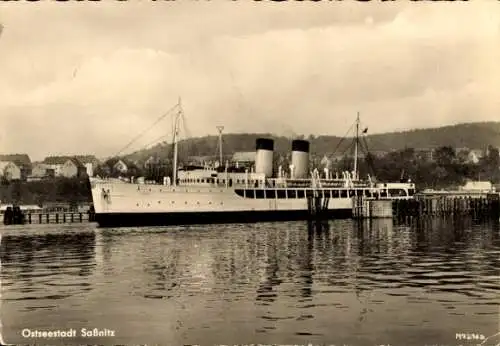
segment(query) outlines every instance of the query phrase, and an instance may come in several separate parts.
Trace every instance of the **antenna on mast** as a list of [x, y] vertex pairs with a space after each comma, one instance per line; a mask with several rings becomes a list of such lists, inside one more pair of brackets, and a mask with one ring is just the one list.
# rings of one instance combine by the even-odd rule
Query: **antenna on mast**
[[222, 147], [222, 131], [224, 130], [224, 126], [216, 126], [217, 129], [219, 133], [219, 163], [221, 167], [222, 165], [223, 154]]

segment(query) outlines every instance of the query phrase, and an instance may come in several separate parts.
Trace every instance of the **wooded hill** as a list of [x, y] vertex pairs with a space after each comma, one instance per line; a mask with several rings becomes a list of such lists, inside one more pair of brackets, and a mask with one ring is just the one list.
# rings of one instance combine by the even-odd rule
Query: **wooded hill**
[[[368, 155], [359, 162], [360, 177], [370, 173], [381, 181], [398, 181], [403, 174], [416, 182], [418, 189], [456, 187], [461, 185], [468, 179], [477, 179], [490, 180], [495, 183], [500, 183], [500, 156], [497, 148], [500, 147], [500, 122], [462, 124], [438, 128], [413, 130], [404, 132], [380, 134], [366, 136], [366, 140], [371, 151], [385, 151], [390, 153], [383, 158]], [[62, 201], [76, 203], [91, 201], [89, 182], [85, 179], [56, 178], [51, 180], [28, 182], [8, 182], [0, 179], [0, 198], [4, 203], [19, 202], [26, 204], [38, 204], [46, 202], [58, 202]], [[275, 151], [282, 153], [290, 152], [291, 138], [273, 136], [269, 134], [225, 134], [223, 138], [223, 151], [226, 156], [238, 151], [254, 151], [256, 137], [273, 137], [275, 141]], [[188, 156], [217, 156], [218, 136], [206, 136], [181, 141], [179, 148], [181, 158]], [[311, 152], [319, 159], [324, 155], [339, 155], [352, 144], [352, 139], [346, 139], [341, 142], [341, 138], [332, 136], [308, 136], [311, 143]], [[143, 162], [154, 155], [163, 160], [170, 158], [172, 146], [165, 142], [150, 149], [138, 151], [124, 158], [134, 161]], [[489, 146], [489, 155], [484, 157], [476, 164], [465, 162], [457, 156], [454, 149], [458, 148], [483, 149]], [[142, 169], [139, 165], [128, 173], [132, 176], [139, 176], [144, 173], [149, 179], [160, 179], [172, 173], [168, 163], [159, 167], [164, 171]], [[429, 149], [435, 148], [435, 161], [418, 160], [414, 149]], [[345, 158], [336, 164], [338, 170], [352, 170], [352, 160]], [[100, 175], [107, 176], [97, 168], [95, 172]], [[117, 160], [109, 161], [110, 167]]]
[[[418, 129], [407, 131], [368, 135], [364, 135], [370, 151], [387, 151], [400, 150], [405, 148], [426, 149], [448, 146], [453, 148], [486, 149], [487, 146], [500, 147], [500, 122], [480, 122], [476, 123], [467, 123], [436, 128]], [[223, 134], [223, 150], [225, 155], [240, 151], [255, 151], [255, 140], [259, 137], [272, 137], [275, 141], [275, 151], [282, 153], [290, 151], [290, 143], [292, 138], [277, 136], [267, 133], [255, 133], [245, 134]], [[179, 153], [181, 157], [190, 156], [208, 156], [217, 155], [218, 137], [214, 135], [183, 140], [179, 141]], [[319, 156], [337, 154], [342, 154], [352, 145], [352, 139], [333, 136], [315, 136], [311, 135], [306, 138], [310, 140], [312, 153]], [[151, 148], [138, 151], [126, 156], [129, 160], [142, 162], [152, 155], [156, 155], [161, 159], [168, 158], [172, 149], [172, 145], [165, 142]]]

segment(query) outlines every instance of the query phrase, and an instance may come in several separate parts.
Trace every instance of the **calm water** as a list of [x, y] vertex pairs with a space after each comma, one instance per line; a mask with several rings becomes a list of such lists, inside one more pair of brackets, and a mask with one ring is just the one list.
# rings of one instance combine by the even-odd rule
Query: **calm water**
[[[329, 231], [309, 233], [305, 223], [294, 223], [164, 228], [102, 230], [90, 224], [69, 226], [39, 225], [28, 227], [1, 227], [1, 317], [3, 339], [10, 343], [71, 344], [150, 344], [173, 345], [255, 344], [416, 345], [476, 345], [482, 341], [456, 340], [455, 333], [474, 333], [490, 336], [499, 331], [500, 284], [499, 279], [500, 245], [498, 224], [475, 225], [472, 221], [451, 222], [431, 221], [412, 226], [393, 226], [392, 221], [367, 221], [358, 223], [349, 220], [331, 222]], [[74, 338], [31, 339], [22, 337], [22, 329], [75, 331]], [[81, 328], [114, 330], [115, 336], [81, 337]], [[482, 344], [494, 345], [500, 342], [498, 337]]]

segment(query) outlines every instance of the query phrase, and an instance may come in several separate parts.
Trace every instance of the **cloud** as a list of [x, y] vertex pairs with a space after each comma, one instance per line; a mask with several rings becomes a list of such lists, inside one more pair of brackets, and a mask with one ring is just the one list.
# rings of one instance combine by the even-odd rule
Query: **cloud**
[[[449, 6], [424, 6], [398, 4], [393, 7], [349, 4], [307, 6], [299, 3], [287, 6], [223, 3], [158, 3], [154, 5], [138, 2], [127, 6], [105, 3], [96, 7], [76, 5], [3, 6], [0, 18], [5, 27], [0, 43], [0, 112], [4, 130], [0, 151], [25, 151], [38, 158], [55, 152], [112, 154], [149, 125], [182, 97], [190, 131], [194, 136], [215, 133], [215, 125], [224, 124], [226, 132], [287, 132], [343, 135], [359, 110], [370, 131], [388, 131], [407, 128], [443, 125], [462, 121], [497, 120], [500, 106], [494, 93], [500, 81], [499, 17], [495, 15], [494, 6], [483, 3]], [[172, 125], [166, 120], [137, 144], [136, 148], [170, 131]]]

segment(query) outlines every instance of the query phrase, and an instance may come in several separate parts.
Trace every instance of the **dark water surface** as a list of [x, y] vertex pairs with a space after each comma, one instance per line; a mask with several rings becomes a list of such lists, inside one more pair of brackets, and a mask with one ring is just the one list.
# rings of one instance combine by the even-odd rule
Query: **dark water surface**
[[[409, 345], [497, 345], [500, 340], [457, 340], [456, 334], [487, 337], [499, 332], [500, 285], [499, 280], [500, 244], [498, 223], [478, 225], [469, 220], [447, 221], [433, 220], [410, 226], [395, 226], [391, 220], [354, 221], [331, 221], [329, 231], [309, 232], [306, 223], [289, 223], [136, 229], [98, 229], [92, 224], [66, 226], [56, 225], [40, 225], [25, 227], [1, 227], [1, 330], [5, 342], [16, 344], [156, 344], [167, 345], [261, 344]], [[76, 336], [67, 338], [24, 338], [23, 329], [43, 331], [66, 331], [74, 328]], [[82, 337], [80, 328], [97, 328], [108, 336]]]

